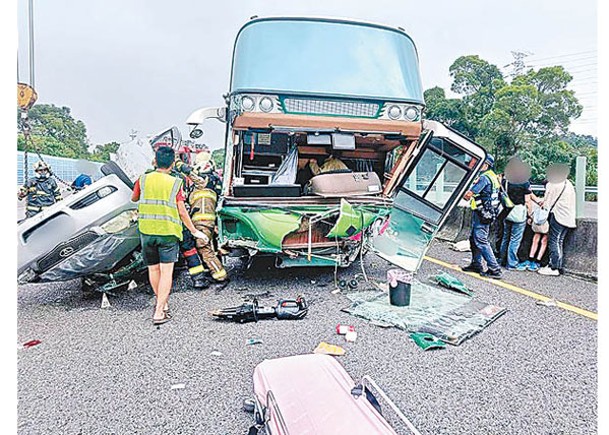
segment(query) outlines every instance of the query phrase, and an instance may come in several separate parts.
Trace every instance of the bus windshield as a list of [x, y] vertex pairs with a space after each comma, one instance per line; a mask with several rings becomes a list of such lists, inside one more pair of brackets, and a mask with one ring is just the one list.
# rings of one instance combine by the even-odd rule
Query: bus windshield
[[413, 42], [407, 35], [398, 31], [367, 24], [306, 19], [267, 19], [253, 22], [244, 26], [237, 37], [234, 51], [231, 93], [251, 91], [362, 98], [423, 103], [422, 88], [417, 53]]

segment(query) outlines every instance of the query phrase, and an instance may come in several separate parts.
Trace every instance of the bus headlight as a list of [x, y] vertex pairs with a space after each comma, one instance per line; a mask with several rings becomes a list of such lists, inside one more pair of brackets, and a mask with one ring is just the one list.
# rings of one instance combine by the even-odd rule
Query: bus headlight
[[399, 106], [395, 105], [393, 105], [389, 107], [388, 111], [388, 115], [390, 119], [394, 120], [399, 119], [402, 113], [402, 111]]
[[419, 111], [416, 107], [412, 106], [409, 106], [405, 111], [405, 118], [410, 121], [414, 121], [418, 120], [419, 116]]
[[259, 105], [259, 107], [261, 111], [269, 113], [273, 108], [273, 101], [268, 97], [264, 97], [260, 100]]
[[254, 99], [248, 96], [243, 96], [241, 102], [241, 106], [244, 111], [249, 111], [247, 112], [254, 110], [255, 104], [255, 103]]

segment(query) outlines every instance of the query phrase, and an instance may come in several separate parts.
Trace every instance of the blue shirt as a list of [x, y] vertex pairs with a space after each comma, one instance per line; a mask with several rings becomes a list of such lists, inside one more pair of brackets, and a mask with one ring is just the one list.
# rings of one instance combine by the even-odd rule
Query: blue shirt
[[492, 183], [488, 176], [481, 174], [478, 179], [472, 187], [471, 190], [475, 195], [481, 194], [484, 196], [490, 197], [492, 194]]

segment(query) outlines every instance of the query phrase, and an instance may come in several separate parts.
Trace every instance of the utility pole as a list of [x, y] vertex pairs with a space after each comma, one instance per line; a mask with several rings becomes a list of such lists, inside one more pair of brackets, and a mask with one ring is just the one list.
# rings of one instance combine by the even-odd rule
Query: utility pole
[[35, 80], [34, 49], [34, 29], [33, 6], [33, 0], [28, 0], [29, 34], [29, 58], [30, 86], [35, 89]]

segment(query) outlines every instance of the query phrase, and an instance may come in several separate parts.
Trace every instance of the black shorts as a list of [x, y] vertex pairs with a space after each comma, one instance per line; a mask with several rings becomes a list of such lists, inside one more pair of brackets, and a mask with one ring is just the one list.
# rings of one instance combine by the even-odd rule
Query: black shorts
[[177, 262], [179, 253], [179, 239], [175, 236], [164, 236], [140, 234], [140, 238], [145, 265], [150, 266], [162, 263], [173, 263]]

